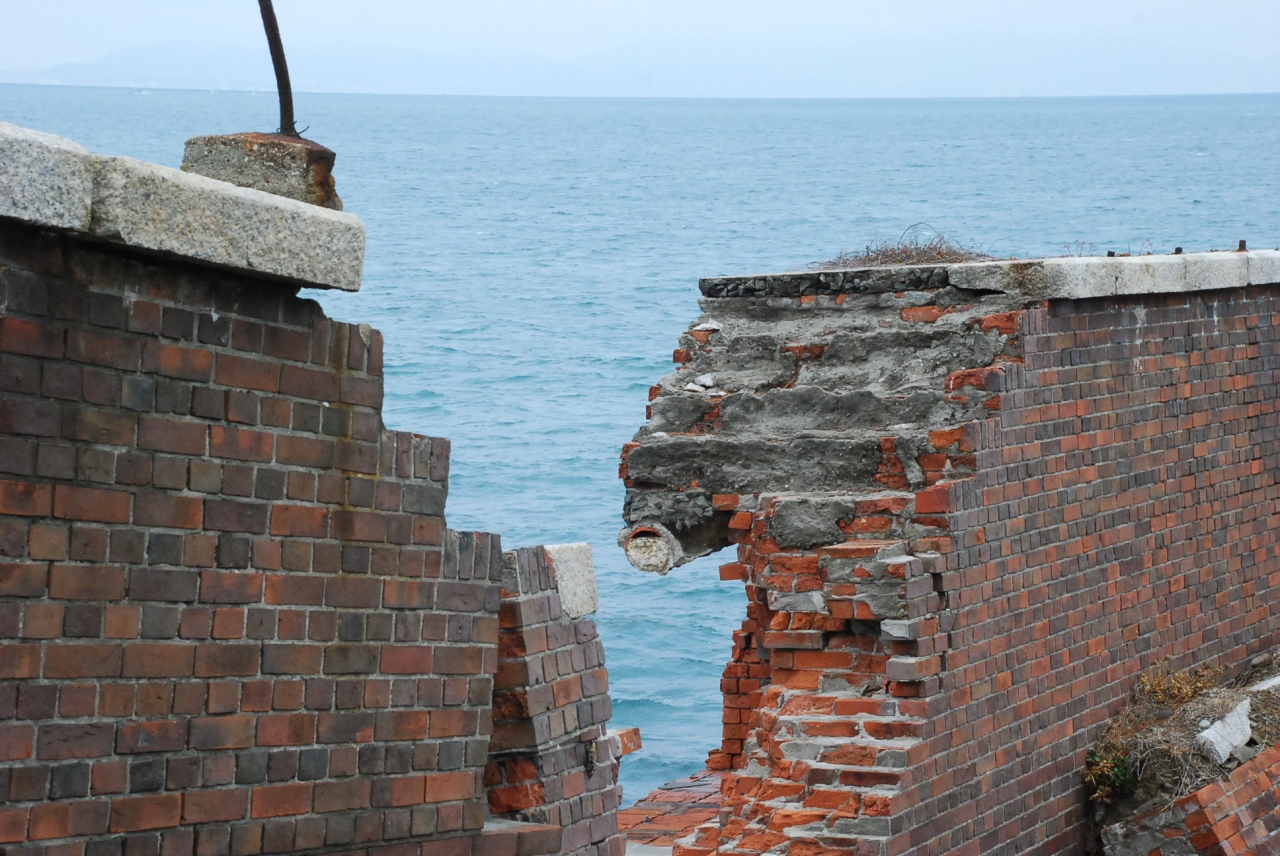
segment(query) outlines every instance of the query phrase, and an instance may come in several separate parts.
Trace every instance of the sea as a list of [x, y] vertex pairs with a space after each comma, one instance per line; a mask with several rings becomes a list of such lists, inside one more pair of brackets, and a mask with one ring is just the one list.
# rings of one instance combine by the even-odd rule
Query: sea
[[[371, 323], [386, 335], [386, 424], [453, 440], [448, 519], [453, 528], [498, 532], [507, 547], [585, 541], [593, 546], [601, 601], [596, 620], [606, 648], [615, 725], [640, 727], [645, 747], [621, 764], [626, 803], [700, 768], [721, 734], [720, 674], [746, 607], [741, 583], [719, 581], [716, 566], [729, 555], [707, 557], [660, 577], [632, 570], [616, 543], [624, 494], [617, 473], [619, 449], [643, 423], [648, 387], [669, 371], [678, 334], [698, 316], [698, 277], [796, 270], [879, 241], [940, 233], [963, 245], [1008, 257], [1209, 250], [1280, 247], [1280, 95], [982, 100], [650, 100], [298, 94], [299, 129], [337, 152], [336, 180], [346, 210], [363, 218], [369, 234], [363, 286], [359, 294], [312, 293], [333, 318]], [[71, 138], [95, 152], [124, 155], [177, 167], [188, 136], [276, 128], [275, 94], [0, 85], [0, 120]]]

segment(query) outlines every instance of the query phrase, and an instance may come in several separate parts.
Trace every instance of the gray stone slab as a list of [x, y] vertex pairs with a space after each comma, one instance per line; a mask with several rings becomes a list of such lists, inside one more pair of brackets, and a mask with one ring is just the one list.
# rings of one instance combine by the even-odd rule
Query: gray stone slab
[[89, 225], [92, 194], [92, 171], [87, 150], [66, 139], [0, 122], [0, 215], [37, 225], [84, 231]]
[[99, 238], [233, 269], [259, 272], [311, 285], [349, 291], [358, 291], [364, 252], [364, 227], [355, 216], [129, 158], [95, 156], [91, 233]]
[[36, 225], [63, 229], [163, 255], [278, 278], [306, 286], [353, 291], [359, 290], [365, 245], [364, 224], [352, 215], [128, 158], [98, 156], [65, 139], [0, 122], [0, 215]]
[[596, 612], [599, 607], [591, 545], [586, 543], [574, 544], [551, 545], [543, 547], [555, 571], [557, 585], [564, 614], [571, 618], [581, 618]]

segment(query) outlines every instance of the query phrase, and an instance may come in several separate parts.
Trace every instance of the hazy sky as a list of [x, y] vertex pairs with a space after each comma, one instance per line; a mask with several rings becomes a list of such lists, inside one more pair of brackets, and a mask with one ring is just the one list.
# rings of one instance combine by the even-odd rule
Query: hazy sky
[[[497, 0], [346, 0], [275, 0], [298, 89], [467, 94], [565, 94], [799, 96], [1102, 95], [1280, 91], [1280, 0], [1078, 0], [1069, 3], [1038, 0]], [[0, 0], [0, 81], [265, 89], [272, 81], [256, 4], [253, 0]]]

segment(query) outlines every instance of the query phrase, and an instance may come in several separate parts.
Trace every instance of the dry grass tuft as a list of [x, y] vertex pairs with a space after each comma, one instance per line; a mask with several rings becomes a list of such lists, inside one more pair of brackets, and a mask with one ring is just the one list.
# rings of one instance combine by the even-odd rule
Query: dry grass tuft
[[966, 262], [994, 260], [998, 257], [977, 249], [963, 246], [924, 224], [916, 224], [906, 230], [895, 242], [875, 241], [867, 245], [863, 251], [856, 253], [842, 252], [832, 260], [811, 264], [810, 268], [816, 270], [835, 270], [868, 267], [934, 264], [950, 264]]
[[1255, 745], [1264, 747], [1280, 743], [1280, 692], [1249, 693], [1238, 680], [1224, 687], [1217, 683], [1222, 670], [1200, 669], [1188, 672], [1171, 672], [1163, 665], [1145, 671], [1139, 678], [1127, 708], [1109, 723], [1100, 741], [1088, 755], [1084, 777], [1093, 801], [1123, 814], [1154, 803], [1170, 803], [1226, 776], [1236, 763], [1230, 759], [1226, 765], [1215, 765], [1201, 750], [1196, 740], [1203, 720], [1219, 720], [1247, 697], [1251, 702], [1250, 718]]

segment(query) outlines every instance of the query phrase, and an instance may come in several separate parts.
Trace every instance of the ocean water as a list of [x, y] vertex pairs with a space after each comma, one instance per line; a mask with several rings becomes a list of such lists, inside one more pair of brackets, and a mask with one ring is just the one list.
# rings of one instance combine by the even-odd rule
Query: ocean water
[[[507, 546], [587, 540], [594, 545], [601, 601], [597, 620], [606, 645], [616, 724], [641, 726], [645, 749], [623, 761], [622, 777], [628, 803], [669, 779], [695, 772], [720, 738], [719, 675], [745, 606], [740, 584], [719, 582], [713, 556], [656, 578], [632, 570], [616, 545], [623, 491], [616, 475], [619, 448], [643, 422], [648, 387], [668, 370], [677, 335], [697, 314], [697, 277], [794, 269], [925, 223], [964, 243], [1007, 256], [1232, 248], [1243, 238], [1254, 248], [1280, 246], [1280, 96], [1101, 99], [762, 101], [482, 98], [300, 94], [299, 126], [339, 153], [335, 175], [347, 210], [362, 217], [369, 231], [364, 287], [358, 295], [315, 294], [333, 317], [372, 323], [386, 334], [387, 424], [453, 439], [450, 525], [501, 533]], [[274, 128], [276, 103], [272, 94], [0, 86], [0, 120], [71, 137], [91, 150], [178, 166], [188, 136]]]

